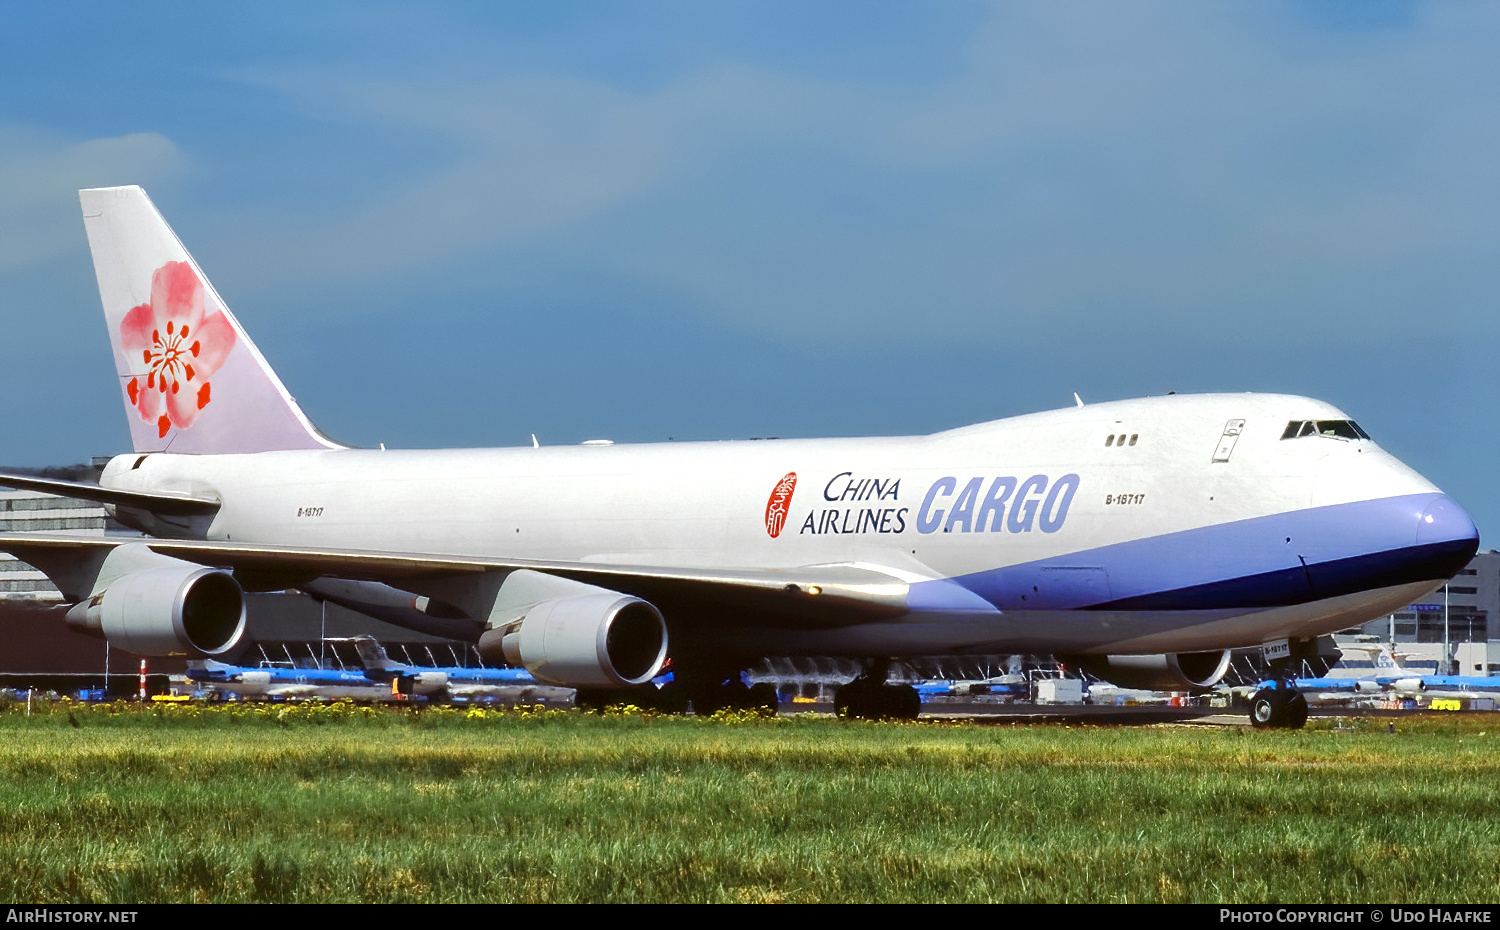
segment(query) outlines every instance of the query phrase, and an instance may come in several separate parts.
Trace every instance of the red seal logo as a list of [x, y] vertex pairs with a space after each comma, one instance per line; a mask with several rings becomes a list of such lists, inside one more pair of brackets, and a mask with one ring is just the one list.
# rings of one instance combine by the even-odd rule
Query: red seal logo
[[773, 538], [778, 537], [784, 527], [790, 504], [797, 480], [796, 472], [790, 472], [779, 481], [769, 496], [765, 513], [765, 524], [768, 535]]

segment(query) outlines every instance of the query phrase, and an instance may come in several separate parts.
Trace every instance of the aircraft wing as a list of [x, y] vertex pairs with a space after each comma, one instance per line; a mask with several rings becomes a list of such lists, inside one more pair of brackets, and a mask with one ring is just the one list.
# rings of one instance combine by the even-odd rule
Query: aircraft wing
[[[800, 617], [833, 627], [906, 614], [908, 583], [890, 573], [859, 565], [837, 564], [764, 570], [683, 568], [621, 565], [576, 561], [512, 559], [277, 546], [219, 541], [171, 540], [131, 537], [84, 537], [47, 534], [0, 534], [0, 551], [6, 551], [56, 577], [53, 568], [102, 556], [120, 545], [141, 544], [161, 555], [207, 566], [231, 569], [246, 590], [282, 590], [322, 577], [381, 582], [399, 588], [413, 589], [429, 582], [526, 569], [615, 590], [651, 601], [690, 601], [705, 604], [718, 603]], [[88, 597], [88, 592], [63, 592], [74, 597]]]
[[0, 486], [42, 492], [59, 496], [137, 509], [169, 517], [204, 516], [216, 513], [222, 504], [217, 500], [176, 494], [111, 489], [92, 484], [4, 473], [0, 473]]

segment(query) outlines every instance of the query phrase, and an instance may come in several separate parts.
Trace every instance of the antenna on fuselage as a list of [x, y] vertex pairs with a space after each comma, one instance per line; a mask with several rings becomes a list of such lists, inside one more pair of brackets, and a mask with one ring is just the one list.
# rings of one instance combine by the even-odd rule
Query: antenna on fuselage
[[531, 437], [534, 448], [539, 448], [539, 443], [537, 439], [536, 434], [532, 433]]
[[1079, 396], [1077, 392], [1073, 393], [1077, 408], [1084, 406], [1084, 403]]

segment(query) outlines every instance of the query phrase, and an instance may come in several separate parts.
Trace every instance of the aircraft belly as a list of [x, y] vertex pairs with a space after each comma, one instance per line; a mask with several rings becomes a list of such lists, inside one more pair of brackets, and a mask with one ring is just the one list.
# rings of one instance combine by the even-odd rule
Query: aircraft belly
[[858, 657], [863, 655], [914, 656], [1008, 653], [1061, 653], [1107, 651], [1104, 645], [1146, 633], [1162, 636], [1204, 623], [1244, 616], [1242, 611], [1175, 613], [1152, 612], [1140, 614], [1057, 610], [1012, 610], [988, 612], [928, 612], [911, 614], [893, 621], [842, 627], [835, 630], [746, 628], [719, 631], [716, 635], [729, 650], [745, 655], [817, 655]]
[[1181, 623], [1170, 629], [1155, 631], [1145, 627], [1132, 635], [1101, 644], [1087, 651], [1102, 653], [1134, 653], [1183, 652], [1252, 646], [1282, 638], [1315, 637], [1366, 622], [1417, 601], [1442, 585], [1442, 581], [1421, 581], [1390, 586], [1297, 604], [1256, 611], [1239, 612], [1216, 618], [1208, 615], [1194, 619], [1183, 611]]
[[792, 629], [749, 626], [716, 630], [716, 640], [726, 651], [744, 655], [910, 656], [1009, 653], [1143, 654], [1204, 651], [1255, 646], [1271, 640], [1323, 635], [1387, 613], [1428, 594], [1440, 584], [1423, 581], [1280, 608], [1171, 611], [1094, 611], [1068, 610], [942, 611], [915, 613], [890, 621], [829, 629]]

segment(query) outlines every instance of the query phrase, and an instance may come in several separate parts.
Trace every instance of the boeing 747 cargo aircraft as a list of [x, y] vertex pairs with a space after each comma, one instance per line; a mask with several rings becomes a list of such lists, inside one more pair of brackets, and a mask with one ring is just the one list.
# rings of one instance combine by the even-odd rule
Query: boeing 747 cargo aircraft
[[908, 715], [916, 705], [909, 687], [884, 682], [890, 660], [913, 655], [1056, 653], [1135, 686], [1203, 688], [1223, 674], [1229, 648], [1264, 646], [1294, 655], [1309, 638], [1366, 621], [1421, 598], [1466, 564], [1478, 547], [1476, 527], [1456, 502], [1383, 450], [1343, 412], [1311, 398], [1260, 394], [1180, 395], [1077, 406], [916, 437], [408, 451], [347, 448], [316, 430], [140, 187], [82, 190], [81, 202], [135, 451], [110, 460], [98, 486], [11, 476], [4, 483], [101, 502], [151, 540], [8, 534], [0, 547], [45, 571], [72, 603], [70, 622], [136, 654], [228, 655], [244, 636], [243, 592], [307, 586], [382, 618], [472, 639], [486, 658], [524, 667], [542, 681], [583, 689], [622, 689], [649, 683], [669, 657], [686, 692], [717, 706], [739, 683], [738, 671], [762, 656], [825, 655], [863, 658], [867, 672], [846, 686], [839, 704], [858, 716]]

